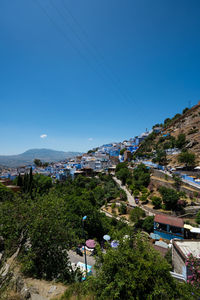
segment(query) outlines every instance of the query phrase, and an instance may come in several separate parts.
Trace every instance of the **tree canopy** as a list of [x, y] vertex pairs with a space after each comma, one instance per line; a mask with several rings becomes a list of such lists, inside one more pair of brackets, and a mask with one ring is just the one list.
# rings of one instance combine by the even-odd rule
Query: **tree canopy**
[[[176, 299], [195, 299], [185, 284], [180, 284], [174, 281], [170, 273], [170, 266], [165, 259], [160, 256], [149, 244], [142, 235], [138, 234], [133, 238], [131, 237], [126, 240], [121, 239], [119, 247], [116, 249], [108, 248], [106, 254], [98, 253], [96, 268], [96, 276], [91, 277], [90, 276], [86, 282], [79, 284], [79, 288], [76, 286], [72, 286], [72, 289], [67, 291], [65, 295], [70, 295], [81, 299], [80, 295], [85, 296], [83, 299], [95, 299], [103, 300], [106, 299], [114, 299], [118, 300], [123, 299], [134, 299], [138, 300], [143, 299], [151, 299], [158, 300], [163, 299], [167, 300]], [[64, 296], [63, 296], [62, 300], [70, 299]]]
[[159, 191], [162, 196], [162, 200], [165, 205], [165, 208], [171, 210], [171, 209], [174, 210], [177, 208], [177, 204], [179, 199], [179, 193], [176, 192], [176, 190], [162, 186], [162, 187], [159, 188]]
[[[80, 176], [71, 181], [67, 181], [64, 183], [57, 183], [52, 186], [51, 178], [45, 177], [41, 175], [34, 175], [32, 181], [34, 193], [30, 194], [28, 189], [24, 191], [22, 188], [21, 194], [12, 194], [12, 198], [2, 202], [0, 209], [0, 234], [5, 240], [5, 250], [7, 254], [13, 254], [19, 244], [19, 239], [23, 236], [22, 246], [20, 254], [20, 260], [22, 264], [22, 269], [25, 274], [39, 278], [56, 279], [70, 281], [71, 273], [67, 254], [67, 250], [72, 247], [83, 241], [81, 222], [83, 215], [88, 216], [85, 226], [85, 230], [86, 238], [95, 238], [100, 242], [103, 236], [119, 226], [128, 226], [121, 222], [113, 223], [113, 220], [105, 216], [99, 209], [105, 202], [120, 196], [121, 191], [111, 177], [112, 176], [102, 175], [98, 178], [88, 178]], [[30, 180], [30, 173], [25, 179], [29, 184]]]
[[196, 158], [195, 154], [188, 151], [183, 151], [179, 154], [178, 159], [178, 160], [180, 163], [184, 163], [187, 169], [188, 168], [193, 167], [195, 166], [195, 162]]

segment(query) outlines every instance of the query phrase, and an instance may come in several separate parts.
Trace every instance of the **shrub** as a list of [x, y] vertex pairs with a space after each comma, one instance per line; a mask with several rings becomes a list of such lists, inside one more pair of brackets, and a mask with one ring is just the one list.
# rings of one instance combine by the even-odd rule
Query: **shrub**
[[148, 232], [149, 233], [153, 232], [154, 228], [154, 216], [149, 216], [147, 217], [143, 220], [142, 229]]
[[162, 200], [165, 205], [166, 209], [172, 210], [171, 209], [175, 210], [177, 207], [177, 203], [179, 199], [179, 193], [176, 192], [176, 190], [169, 188], [167, 188], [163, 186], [159, 188], [159, 191], [162, 196]]
[[161, 208], [162, 200], [161, 198], [157, 196], [154, 196], [151, 198], [152, 202], [153, 206], [154, 204], [154, 208], [158, 209]]
[[127, 213], [127, 209], [125, 204], [121, 203], [121, 206], [119, 208], [119, 213], [123, 215]]
[[136, 207], [132, 210], [131, 210], [129, 218], [131, 220], [129, 221], [136, 222], [140, 219], [144, 217], [145, 217], [145, 211], [138, 207]]
[[196, 216], [195, 220], [197, 224], [200, 224], [200, 210], [199, 210]]

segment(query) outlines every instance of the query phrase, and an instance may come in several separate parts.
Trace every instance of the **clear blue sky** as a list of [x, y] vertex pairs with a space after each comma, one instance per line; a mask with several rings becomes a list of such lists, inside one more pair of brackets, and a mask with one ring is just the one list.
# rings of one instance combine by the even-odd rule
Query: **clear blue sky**
[[[189, 103], [196, 104], [200, 98], [200, 1], [170, 0], [83, 0], [0, 0], [0, 154], [13, 154], [20, 153], [30, 148], [49, 148], [68, 151], [69, 150], [84, 151], [107, 142], [118, 141], [132, 137], [152, 127], [152, 125], [182, 111]], [[47, 137], [41, 138], [44, 133]]]

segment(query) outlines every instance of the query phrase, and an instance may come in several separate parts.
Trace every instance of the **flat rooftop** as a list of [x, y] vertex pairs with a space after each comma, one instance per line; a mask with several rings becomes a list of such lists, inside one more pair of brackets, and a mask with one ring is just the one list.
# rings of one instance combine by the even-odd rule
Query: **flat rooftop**
[[178, 247], [179, 251], [180, 249], [182, 253], [186, 258], [190, 252], [193, 256], [198, 257], [200, 258], [200, 240], [195, 240], [197, 241], [191, 240], [174, 240], [173, 243], [176, 246], [174, 247]]

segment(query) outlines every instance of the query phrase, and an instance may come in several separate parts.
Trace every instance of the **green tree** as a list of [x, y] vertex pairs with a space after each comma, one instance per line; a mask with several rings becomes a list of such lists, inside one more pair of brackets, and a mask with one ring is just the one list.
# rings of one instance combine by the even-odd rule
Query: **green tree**
[[120, 150], [120, 155], [123, 155], [126, 150], [126, 148], [124, 148]]
[[143, 187], [147, 187], [149, 185], [150, 181], [150, 171], [144, 164], [140, 164], [134, 169], [133, 173], [133, 177], [134, 183], [135, 188], [140, 190]]
[[89, 290], [95, 294], [95, 299], [150, 299], [160, 300], [161, 299], [170, 300], [180, 296], [177, 290], [176, 284], [170, 274], [170, 268], [167, 262], [139, 235], [134, 240], [130, 240], [126, 242], [120, 242], [118, 249], [108, 249], [106, 254], [101, 256], [97, 261], [97, 275], [89, 280], [86, 284]]
[[119, 208], [119, 210], [120, 214], [125, 215], [127, 213], [127, 209], [125, 204], [123, 203], [122, 202]]
[[186, 137], [184, 133], [182, 133], [178, 135], [176, 142], [176, 147], [180, 149], [183, 149], [186, 143]]
[[145, 216], [145, 211], [143, 210], [139, 207], [135, 207], [135, 208], [131, 210], [129, 218], [131, 220], [129, 221], [136, 222], [142, 218], [146, 217]]
[[168, 210], [175, 210], [177, 208], [177, 204], [179, 199], [179, 193], [176, 192], [176, 190], [169, 188], [167, 188], [163, 186], [159, 188], [159, 191], [162, 196], [162, 200], [165, 205], [165, 208]]
[[52, 186], [52, 179], [49, 177], [41, 174], [37, 174], [33, 176], [33, 180], [32, 184], [33, 188], [37, 193], [42, 194], [47, 193]]
[[121, 180], [122, 181], [122, 185], [125, 185], [127, 180], [131, 175], [130, 170], [129, 172], [128, 168], [121, 168], [116, 174], [117, 178]]
[[116, 172], [117, 172], [124, 168], [127, 168], [128, 165], [127, 162], [125, 162], [117, 164], [115, 171]]
[[162, 165], [166, 165], [167, 163], [167, 159], [165, 150], [160, 150], [160, 149], [156, 151], [156, 155], [153, 159], [152, 161], [155, 163], [158, 163]]
[[66, 210], [64, 200], [50, 196], [47, 196], [37, 200], [37, 205], [33, 205], [34, 215], [32, 214], [27, 226], [27, 236], [30, 245], [29, 247], [25, 246], [23, 251], [22, 266], [23, 264], [22, 270], [26, 275], [35, 276], [38, 278], [45, 278], [49, 280], [57, 279], [70, 281], [70, 265], [67, 253], [65, 250], [70, 246], [68, 244], [70, 232], [66, 228]]
[[148, 232], [149, 233], [153, 232], [154, 228], [154, 216], [150, 216], [146, 217], [143, 221], [142, 225], [142, 229]]
[[8, 201], [14, 199], [14, 195], [13, 191], [2, 184], [0, 182], [0, 202]]
[[191, 153], [187, 151], [185, 151], [181, 152], [178, 156], [178, 160], [180, 163], [184, 163], [186, 167], [186, 168], [190, 168], [195, 166], [196, 157], [194, 153]]
[[17, 186], [18, 186], [22, 187], [23, 185], [23, 179], [20, 173], [19, 174], [17, 177]]
[[196, 216], [195, 220], [197, 224], [200, 224], [200, 209], [196, 215]]
[[189, 109], [187, 106], [182, 112], [182, 114], [185, 114]]
[[171, 123], [171, 119], [170, 118], [166, 118], [164, 121], [164, 126], [166, 127]]
[[182, 180], [180, 176], [176, 174], [174, 174], [172, 175], [174, 182], [174, 186], [177, 190], [178, 191], [179, 191], [182, 183]]
[[157, 209], [161, 208], [162, 203], [162, 199], [161, 198], [157, 196], [154, 196], [150, 199], [152, 200], [152, 204], [153, 204], [155, 209]]
[[41, 167], [43, 164], [41, 160], [40, 159], [36, 159], [35, 158], [34, 163], [36, 167]]

